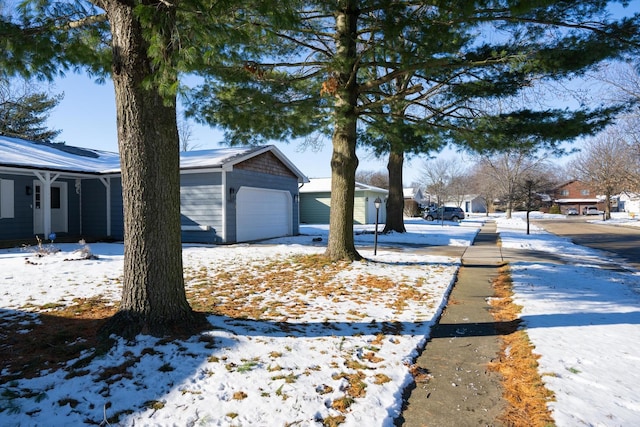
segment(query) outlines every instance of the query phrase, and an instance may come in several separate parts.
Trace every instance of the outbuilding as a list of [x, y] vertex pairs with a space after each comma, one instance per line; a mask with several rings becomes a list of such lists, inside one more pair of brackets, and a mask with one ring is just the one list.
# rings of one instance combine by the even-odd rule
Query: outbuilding
[[[308, 224], [329, 224], [330, 216], [331, 194], [331, 178], [311, 178], [308, 184], [303, 185], [300, 189], [300, 222]], [[388, 190], [356, 182], [355, 186], [354, 205], [354, 224], [374, 224], [376, 221], [376, 210], [374, 202], [378, 198], [382, 201], [381, 206], [378, 212], [378, 223], [386, 223], [386, 201], [388, 197]]]

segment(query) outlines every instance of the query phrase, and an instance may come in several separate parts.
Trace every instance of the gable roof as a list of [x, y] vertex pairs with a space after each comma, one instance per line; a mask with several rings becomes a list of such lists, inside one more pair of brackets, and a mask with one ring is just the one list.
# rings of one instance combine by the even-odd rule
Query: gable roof
[[[309, 183], [300, 188], [300, 193], [328, 192], [331, 192], [331, 178], [309, 178]], [[355, 187], [355, 191], [370, 191], [388, 194], [388, 190], [373, 186], [356, 182]]]
[[234, 166], [249, 159], [265, 153], [270, 152], [297, 176], [300, 183], [305, 183], [310, 181], [278, 148], [273, 145], [266, 146], [240, 147], [228, 147], [216, 149], [188, 151], [180, 153], [180, 164], [181, 170], [214, 169], [220, 169], [228, 171], [232, 170]]
[[[71, 146], [59, 143], [49, 143], [30, 141], [16, 138], [12, 138], [0, 135], [0, 168], [12, 168], [35, 170], [45, 170], [61, 172], [104, 174], [120, 173], [120, 160], [118, 153]], [[298, 182], [308, 182], [308, 178], [273, 145], [250, 147], [233, 147], [205, 150], [189, 151], [180, 153], [180, 170], [211, 169], [232, 170], [234, 165], [251, 158], [270, 151], [292, 171], [298, 178]]]

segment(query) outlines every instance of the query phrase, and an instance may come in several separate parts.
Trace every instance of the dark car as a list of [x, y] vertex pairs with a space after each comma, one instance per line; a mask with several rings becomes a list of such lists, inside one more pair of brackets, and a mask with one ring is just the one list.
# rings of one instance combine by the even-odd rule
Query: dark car
[[566, 215], [578, 215], [578, 210], [575, 208], [568, 208], [565, 212]]
[[448, 207], [446, 206], [442, 208], [438, 208], [426, 211], [424, 215], [424, 219], [431, 221], [438, 219], [453, 221], [459, 221], [465, 218], [465, 213], [461, 208], [457, 207]]

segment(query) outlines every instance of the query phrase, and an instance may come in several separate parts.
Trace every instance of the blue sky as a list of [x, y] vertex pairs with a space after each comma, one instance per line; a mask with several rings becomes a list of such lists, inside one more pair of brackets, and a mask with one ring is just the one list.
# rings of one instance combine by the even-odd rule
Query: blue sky
[[[64, 93], [64, 98], [50, 116], [48, 122], [51, 128], [63, 130], [57, 139], [70, 145], [117, 152], [115, 97], [113, 86], [110, 81], [105, 84], [98, 84], [85, 75], [69, 74], [64, 78], [57, 79], [52, 89], [53, 93]], [[274, 143], [301, 171], [311, 178], [329, 177], [331, 173], [330, 167], [331, 143], [328, 139], [322, 149], [316, 152], [309, 149], [301, 152], [300, 144], [294, 141], [290, 143], [280, 142]], [[192, 123], [193, 136], [191, 142], [198, 149], [208, 149], [221, 147], [223, 139], [222, 131]], [[360, 161], [360, 170], [386, 171], [386, 160], [377, 160], [364, 153], [359, 153]], [[409, 185], [420, 176], [421, 159], [417, 159], [405, 167], [405, 184]]]
[[[57, 79], [52, 89], [53, 93], [64, 93], [64, 98], [50, 116], [48, 123], [51, 128], [63, 130], [58, 139], [72, 145], [117, 152], [117, 145], [114, 90], [111, 82], [101, 85], [84, 75], [70, 73], [64, 78]], [[330, 159], [332, 149], [330, 140], [327, 140], [320, 151], [300, 150], [300, 144], [294, 141], [289, 143], [281, 142], [274, 143], [298, 168], [310, 178], [331, 176]], [[193, 137], [191, 142], [199, 149], [210, 149], [222, 146], [223, 136], [219, 130], [193, 124]], [[423, 158], [415, 158], [405, 162], [403, 177], [405, 186], [419, 180], [422, 173]], [[358, 170], [377, 171], [386, 171], [386, 159], [376, 159], [364, 152], [359, 152], [360, 165]], [[640, 1], [632, 0], [629, 8], [623, 9], [618, 5], [612, 9], [615, 15], [628, 14], [640, 10]], [[451, 155], [450, 151], [445, 154]]]

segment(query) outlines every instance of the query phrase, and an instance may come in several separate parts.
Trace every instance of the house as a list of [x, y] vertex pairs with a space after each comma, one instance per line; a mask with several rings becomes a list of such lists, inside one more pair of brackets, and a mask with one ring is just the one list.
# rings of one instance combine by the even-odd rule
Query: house
[[403, 188], [404, 210], [404, 215], [408, 217], [415, 217], [420, 216], [421, 210], [425, 207], [428, 202], [420, 188]]
[[627, 212], [629, 217], [636, 218], [640, 217], [640, 194], [636, 193], [624, 192], [619, 195], [618, 199], [618, 210], [621, 212]]
[[[95, 239], [124, 239], [124, 229], [120, 164], [118, 154], [58, 144], [42, 143], [0, 136], [0, 240], [31, 240], [36, 234], [47, 238], [52, 232], [59, 236], [74, 236]], [[214, 243], [232, 243], [299, 234], [298, 186], [309, 180], [274, 146], [224, 148], [181, 153], [180, 168], [181, 225], [183, 242]]]
[[[331, 197], [331, 178], [311, 178], [308, 184], [303, 185], [300, 189], [300, 222], [308, 224], [329, 224]], [[382, 223], [386, 222], [386, 201], [388, 194], [388, 190], [356, 182], [354, 200], [354, 224], [374, 224], [376, 221], [376, 211], [378, 215], [378, 222]], [[374, 201], [378, 198], [382, 201], [379, 210], [376, 210]]]
[[578, 180], [571, 180], [561, 185], [552, 191], [551, 198], [554, 204], [560, 208], [560, 213], [566, 214], [568, 209], [575, 209], [578, 213], [582, 213], [584, 209], [590, 206], [596, 206], [598, 210], [604, 210], [605, 201], [604, 197], [596, 195], [596, 192], [587, 184]]
[[470, 194], [462, 196], [462, 203], [460, 207], [468, 214], [475, 213], [487, 213], [487, 205], [485, 200], [482, 196], [475, 194]]

